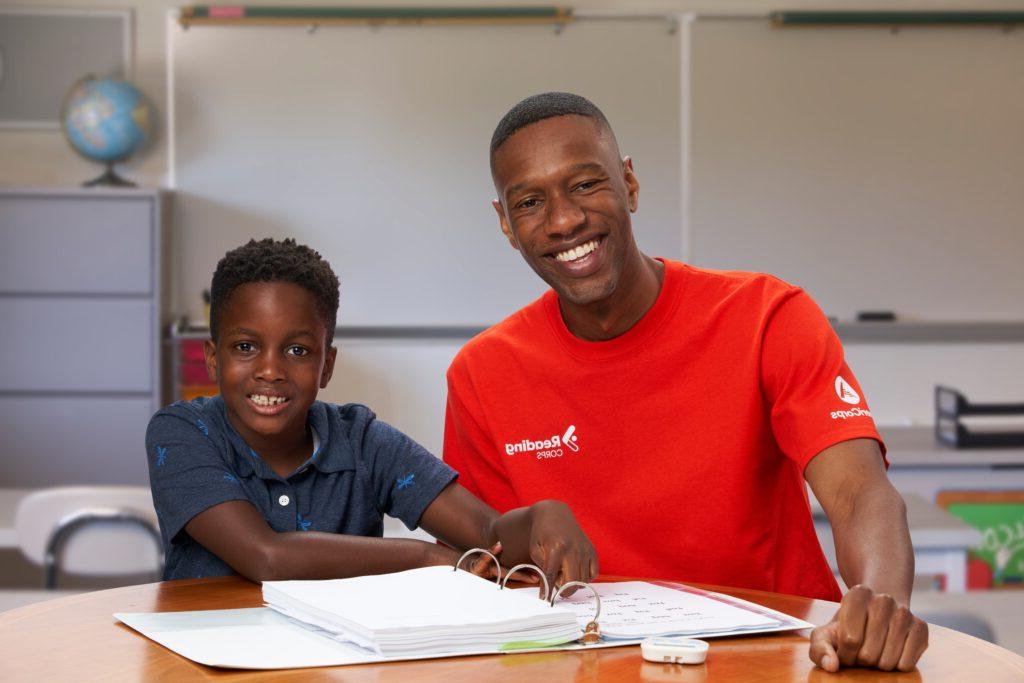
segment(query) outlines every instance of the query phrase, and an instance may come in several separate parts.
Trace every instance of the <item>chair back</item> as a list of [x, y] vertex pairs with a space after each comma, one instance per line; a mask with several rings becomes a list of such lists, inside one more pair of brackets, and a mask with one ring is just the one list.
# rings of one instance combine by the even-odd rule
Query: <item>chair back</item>
[[46, 588], [54, 588], [58, 571], [91, 576], [114, 576], [160, 572], [163, 564], [163, 550], [156, 516], [149, 487], [103, 486], [78, 486], [44, 489], [31, 493], [19, 503], [15, 517], [15, 531], [22, 553], [33, 563], [43, 566], [46, 571]]

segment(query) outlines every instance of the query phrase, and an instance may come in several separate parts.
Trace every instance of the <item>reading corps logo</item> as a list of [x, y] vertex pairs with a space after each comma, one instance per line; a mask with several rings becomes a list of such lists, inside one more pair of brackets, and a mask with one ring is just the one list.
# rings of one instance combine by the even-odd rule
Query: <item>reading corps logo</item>
[[541, 437], [535, 440], [525, 439], [515, 443], [505, 443], [506, 454], [511, 456], [517, 453], [525, 453], [536, 452], [536, 459], [541, 459], [561, 457], [565, 454], [564, 448], [574, 452], [579, 452], [580, 448], [578, 437], [575, 433], [575, 425], [570, 425], [561, 436], [556, 434], [546, 438]]
[[841, 376], [837, 376], [835, 383], [835, 391], [839, 399], [846, 403], [857, 407], [847, 410], [834, 411], [829, 414], [832, 419], [847, 419], [853, 417], [865, 416], [870, 417], [872, 413], [868, 410], [857, 405], [861, 403], [861, 398], [857, 391]]

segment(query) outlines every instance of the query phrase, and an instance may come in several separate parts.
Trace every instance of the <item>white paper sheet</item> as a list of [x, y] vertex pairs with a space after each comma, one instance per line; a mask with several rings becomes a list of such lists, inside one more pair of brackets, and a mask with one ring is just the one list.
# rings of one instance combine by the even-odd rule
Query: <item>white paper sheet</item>
[[[791, 617], [731, 597], [676, 584], [673, 588], [652, 583], [635, 581], [593, 584], [601, 598], [600, 630], [603, 636], [610, 638], [639, 638], [670, 635], [698, 635], [702, 637], [779, 629], [792, 621]], [[583, 589], [556, 604], [568, 607], [577, 613], [580, 625], [584, 627], [594, 617], [595, 605], [593, 595], [589, 590]], [[535, 591], [535, 588], [525, 588], [520, 591]]]
[[[113, 616], [146, 637], [191, 660], [208, 666], [254, 670], [316, 667], [498, 653], [495, 649], [487, 652], [454, 652], [422, 657], [385, 657], [333, 639], [323, 632], [307, 628], [268, 608], [158, 613], [118, 613]], [[725, 601], [735, 608], [744, 608], [775, 623], [764, 626], [728, 631], [690, 633], [695, 637], [709, 638], [810, 628], [812, 624], [757, 605], [730, 597], [679, 586], [678, 589], [664, 588], [680, 595], [689, 604], [693, 596], [713, 597]], [[607, 635], [601, 643], [589, 646], [572, 644], [550, 648], [507, 651], [503, 653], [590, 649], [636, 645], [640, 639], [617, 639]], [[579, 619], [588, 621], [593, 616], [592, 595], [587, 591], [582, 591], [565, 603], [572, 610], [577, 601], [581, 603]], [[601, 593], [622, 590], [624, 583], [595, 584]], [[618, 622], [609, 614], [610, 619], [601, 618], [602, 631]], [[642, 592], [648, 598], [655, 593], [643, 587]], [[536, 587], [523, 590], [536, 594]]]

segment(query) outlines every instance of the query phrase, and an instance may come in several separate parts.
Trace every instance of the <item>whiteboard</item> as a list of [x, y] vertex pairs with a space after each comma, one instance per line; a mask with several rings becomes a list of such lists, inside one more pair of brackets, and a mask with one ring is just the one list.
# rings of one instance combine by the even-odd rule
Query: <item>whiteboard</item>
[[702, 18], [692, 25], [692, 191], [690, 248], [693, 263], [710, 267], [767, 271], [806, 287], [828, 314], [850, 319], [857, 310], [894, 310], [907, 318], [977, 320], [1024, 319], [1024, 31], [1006, 33], [997, 28], [903, 28], [894, 33], [887, 27], [773, 28], [768, 21]]
[[291, 236], [320, 250], [340, 275], [342, 325], [450, 326], [493, 324], [539, 295], [545, 287], [502, 237], [490, 201], [494, 194], [487, 161], [490, 136], [500, 117], [522, 97], [549, 90], [570, 90], [592, 99], [608, 115], [624, 153], [632, 156], [641, 182], [639, 211], [633, 227], [645, 252], [681, 258], [680, 38], [661, 21], [614, 20], [571, 24], [560, 33], [546, 26], [370, 27], [323, 26], [311, 33], [299, 27], [204, 26], [170, 27], [174, 104], [174, 245], [175, 309], [200, 317], [200, 296], [223, 252], [255, 236]]

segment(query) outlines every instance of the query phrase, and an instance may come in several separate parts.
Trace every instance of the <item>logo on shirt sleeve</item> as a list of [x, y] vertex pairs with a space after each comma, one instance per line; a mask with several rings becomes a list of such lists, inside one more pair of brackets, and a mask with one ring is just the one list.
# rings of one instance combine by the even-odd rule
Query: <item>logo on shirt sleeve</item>
[[837, 376], [835, 383], [835, 391], [840, 400], [851, 405], [856, 405], [861, 402], [861, 398], [857, 391], [841, 376]]
[[840, 400], [846, 403], [857, 407], [846, 410], [831, 411], [830, 416], [834, 421], [840, 419], [844, 420], [857, 417], [872, 417], [871, 411], [859, 406], [861, 402], [861, 397], [857, 391], [841, 376], [837, 376], [835, 383], [835, 390], [836, 394]]

